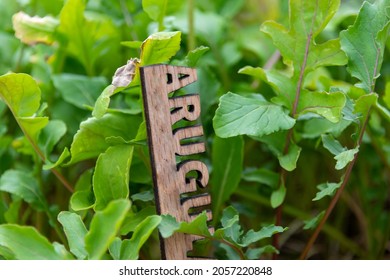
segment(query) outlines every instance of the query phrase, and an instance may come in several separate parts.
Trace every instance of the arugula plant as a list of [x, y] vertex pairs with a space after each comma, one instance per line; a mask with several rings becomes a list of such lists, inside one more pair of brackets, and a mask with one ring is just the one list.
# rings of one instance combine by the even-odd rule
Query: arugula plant
[[[247, 1], [237, 0], [96, 1], [92, 0], [44, 1], [6, 1], [0, 1], [0, 140], [0, 257], [6, 259], [158, 259], [158, 233], [165, 238], [179, 232], [201, 235], [204, 239], [193, 253], [221, 259], [257, 259], [279, 254], [281, 258], [306, 258], [315, 252], [318, 258], [386, 258], [386, 248], [390, 233], [390, 216], [387, 210], [390, 159], [389, 123], [390, 93], [388, 66], [389, 0], [343, 2], [336, 0]], [[198, 68], [197, 88], [184, 88], [189, 92], [197, 91], [201, 94], [202, 118], [208, 149], [202, 160], [208, 164], [211, 174], [209, 185], [212, 196], [213, 221], [208, 223], [206, 214], [202, 214], [190, 223], [176, 222], [172, 216], [156, 216], [143, 112], [138, 67], [164, 62]], [[129, 74], [119, 83], [121, 72]], [[120, 68], [132, 58], [125, 68]]]

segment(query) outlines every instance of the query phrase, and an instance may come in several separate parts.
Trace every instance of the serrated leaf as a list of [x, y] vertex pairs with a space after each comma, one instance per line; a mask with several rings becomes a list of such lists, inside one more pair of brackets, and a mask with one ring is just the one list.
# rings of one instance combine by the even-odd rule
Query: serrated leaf
[[124, 114], [117, 114], [107, 113], [101, 118], [90, 118], [80, 124], [80, 128], [74, 137], [70, 150], [72, 157], [68, 164], [73, 164], [83, 160], [98, 157], [100, 153], [105, 152], [109, 146], [105, 139], [114, 136], [121, 137], [126, 141], [132, 140], [136, 136], [138, 128], [141, 122], [142, 118], [138, 116], [132, 116]]
[[129, 194], [129, 175], [131, 163], [133, 155], [134, 147], [127, 145], [116, 145], [108, 148], [105, 153], [100, 154], [95, 167], [95, 171], [93, 177], [93, 190], [96, 198], [95, 205], [95, 210], [100, 210], [106, 207], [110, 201], [123, 198], [128, 198]]
[[55, 88], [60, 92], [63, 99], [67, 102], [77, 107], [82, 109], [86, 109], [86, 106], [94, 106], [95, 101], [98, 97], [100, 92], [103, 90], [107, 83], [106, 79], [103, 77], [90, 77], [82, 75], [70, 74], [65, 73], [61, 74], [53, 75], [52, 77]]
[[162, 219], [159, 226], [159, 231], [162, 237], [164, 238], [168, 238], [174, 234], [174, 232], [180, 228], [180, 223], [176, 221], [176, 220], [173, 216], [169, 215], [161, 215]]
[[278, 189], [272, 192], [270, 200], [271, 204], [272, 207], [275, 208], [279, 207], [284, 201], [286, 193], [286, 189], [284, 185], [281, 185]]
[[238, 186], [241, 178], [243, 159], [243, 154], [244, 142], [241, 136], [227, 139], [222, 139], [216, 136], [214, 139], [212, 156], [213, 166], [213, 172], [211, 193], [212, 199], [214, 217], [216, 220], [223, 204], [234, 192]]
[[42, 192], [39, 187], [37, 180], [30, 174], [22, 171], [16, 170], [8, 170], [3, 173], [0, 179], [0, 190], [6, 192], [16, 195], [20, 197], [25, 201], [30, 204], [36, 209], [42, 211], [47, 209], [47, 203], [45, 198]]
[[136, 260], [139, 256], [139, 252], [141, 248], [150, 236], [160, 223], [162, 219], [160, 216], [154, 215], [148, 217], [139, 224], [136, 228], [130, 240], [124, 240], [121, 245], [120, 260]]
[[[321, 66], [336, 65], [343, 65], [347, 62], [345, 55], [340, 49], [339, 41], [337, 39], [328, 41], [321, 44], [316, 44], [315, 39], [320, 34], [337, 11], [340, 4], [340, 0], [325, 0], [311, 1], [298, 0], [294, 1], [290, 1], [289, 11], [289, 30], [280, 24], [272, 21], [266, 21], [260, 29], [271, 37], [275, 46], [279, 49], [283, 57], [283, 61], [288, 65], [293, 65], [294, 69], [293, 81], [298, 81], [301, 70], [307, 73]], [[305, 65], [305, 69], [301, 69], [302, 65]]]
[[305, 225], [303, 229], [307, 230], [310, 229], [314, 229], [322, 219], [325, 214], [325, 211], [323, 211], [321, 212], [313, 218], [309, 220], [305, 221], [304, 222]]
[[169, 215], [162, 215], [162, 220], [160, 224], [159, 228], [161, 235], [165, 238], [172, 236], [174, 232], [178, 232], [201, 236], [206, 237], [211, 237], [208, 227], [207, 222], [208, 218], [206, 212], [204, 211], [195, 218], [195, 219], [190, 222], [178, 222], [173, 216]]
[[59, 213], [58, 220], [62, 225], [69, 244], [70, 251], [79, 259], [82, 260], [86, 258], [88, 254], [85, 248], [85, 235], [87, 234], [87, 230], [81, 218], [78, 214], [65, 211]]
[[116, 235], [119, 231], [121, 225], [127, 213], [130, 208], [130, 200], [120, 199], [119, 200], [111, 201], [104, 210], [96, 212], [91, 222], [90, 228], [88, 232], [85, 237], [86, 249], [88, 253], [88, 259], [100, 259], [104, 254], [107, 250], [109, 246], [114, 239]]
[[380, 69], [383, 61], [383, 55], [385, 47], [386, 37], [389, 26], [389, 17], [388, 10], [390, 7], [390, 2], [386, 0], [379, 0], [372, 4], [366, 1], [361, 8], [354, 24], [344, 31], [340, 32], [341, 43], [341, 47], [347, 55], [349, 59], [348, 66], [348, 71], [361, 82], [356, 86], [363, 88], [366, 93], [371, 93], [374, 89], [375, 80], [378, 78]]
[[355, 148], [353, 149], [347, 150], [339, 154], [334, 157], [337, 161], [335, 169], [340, 170], [346, 167], [350, 162], [354, 160], [355, 156], [359, 151], [359, 148]]
[[222, 213], [221, 223], [223, 228], [229, 227], [238, 220], [239, 213], [238, 212], [233, 206], [229, 206], [224, 209]]
[[297, 115], [301, 115], [310, 112], [315, 113], [325, 118], [331, 122], [336, 123], [340, 121], [342, 116], [342, 111], [345, 105], [346, 101], [346, 96], [341, 91], [328, 93], [326, 92], [311, 92], [304, 90], [301, 93], [301, 98], [298, 107]]
[[62, 259], [60, 254], [57, 253], [53, 245], [42, 235], [33, 227], [28, 226], [24, 226], [9, 224], [0, 225], [0, 245], [7, 248], [15, 255], [16, 259], [23, 260], [58, 260]]
[[13, 27], [15, 31], [15, 37], [16, 37], [26, 44], [32, 45], [38, 43], [52, 44], [55, 40], [55, 30], [59, 24], [58, 20], [50, 16], [46, 16], [42, 18], [37, 16], [32, 17], [23, 12], [18, 12], [12, 17]]
[[238, 245], [239, 239], [241, 236], [243, 232], [240, 225], [239, 224], [239, 213], [234, 207], [230, 206], [226, 208], [225, 208], [222, 214], [221, 222], [222, 226], [222, 228], [217, 229], [214, 234], [213, 237], [220, 240], [227, 240], [237, 245]]
[[333, 196], [335, 192], [340, 186], [342, 184], [338, 183], [323, 183], [316, 187], [321, 191], [318, 192], [313, 200], [313, 201], [317, 201], [320, 200], [326, 196]]
[[280, 226], [270, 225], [265, 227], [264, 227], [260, 230], [256, 232], [252, 229], [247, 232], [243, 237], [240, 243], [241, 246], [246, 247], [253, 243], [254, 243], [263, 239], [271, 237], [275, 234], [284, 232], [288, 228], [284, 228]]
[[295, 120], [288, 116], [282, 107], [253, 97], [245, 97], [232, 93], [227, 93], [221, 97], [219, 106], [213, 120], [213, 125], [217, 135], [222, 138], [226, 138], [241, 135], [260, 136], [267, 135], [280, 130], [287, 130], [293, 127], [295, 123]]

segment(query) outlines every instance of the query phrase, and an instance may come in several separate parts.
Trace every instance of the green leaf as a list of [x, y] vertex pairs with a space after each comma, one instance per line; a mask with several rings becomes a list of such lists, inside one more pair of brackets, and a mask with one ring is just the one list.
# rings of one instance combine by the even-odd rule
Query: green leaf
[[337, 161], [335, 169], [340, 170], [346, 167], [350, 162], [354, 160], [355, 156], [359, 151], [359, 148], [355, 148], [353, 149], [347, 150], [339, 154], [334, 157]]
[[8, 170], [4, 172], [0, 179], [0, 190], [16, 195], [20, 197], [25, 201], [30, 204], [36, 209], [42, 211], [47, 209], [47, 203], [43, 194], [39, 187], [37, 180], [30, 174], [22, 171], [14, 170]]
[[[95, 65], [98, 59], [109, 58], [111, 62], [115, 62], [118, 58], [120, 38], [117, 26], [108, 18], [89, 15], [88, 18], [84, 15], [86, 5], [86, 1], [82, 0], [70, 0], [65, 2], [60, 14], [60, 24], [57, 30], [61, 35], [61, 44], [65, 46], [68, 53], [72, 56], [79, 60], [84, 67], [88, 75], [93, 76]], [[110, 33], [110, 37], [106, 35]]]
[[111, 244], [110, 243], [109, 250], [110, 254], [113, 258], [115, 260], [120, 260], [120, 253], [122, 244], [122, 240], [118, 237], [117, 236]]
[[77, 258], [82, 260], [86, 258], [88, 254], [85, 248], [85, 235], [87, 234], [87, 230], [81, 218], [78, 214], [69, 212], [68, 211], [64, 211], [59, 213], [58, 220], [62, 225], [68, 241], [70, 250]]
[[[289, 12], [290, 17], [289, 22], [289, 30], [280, 24], [272, 21], [266, 21], [260, 29], [271, 37], [275, 46], [279, 49], [283, 57], [283, 61], [288, 65], [292, 65], [294, 69], [293, 80], [297, 82], [301, 72], [307, 73], [319, 67], [331, 65], [344, 65], [347, 61], [345, 55], [340, 49], [339, 39], [331, 40], [318, 45], [315, 41], [316, 37], [321, 33], [335, 14], [340, 4], [340, 0], [325, 0], [311, 1], [297, 0], [295, 1], [290, 1]], [[304, 64], [306, 69], [301, 69]]]
[[335, 139], [330, 135], [322, 135], [322, 138], [323, 146], [336, 157], [333, 158], [337, 160], [336, 167], [334, 167], [338, 170], [342, 169], [355, 158], [355, 154], [358, 153], [359, 149], [360, 148], [356, 148], [348, 150], [348, 149], [344, 147]]
[[260, 248], [249, 248], [246, 252], [245, 254], [248, 259], [250, 260], [254, 260], [258, 259], [264, 254], [279, 254], [279, 252], [274, 246], [268, 245]]
[[160, 23], [162, 23], [165, 16], [173, 13], [179, 10], [183, 3], [183, 1], [179, 0], [142, 0], [142, 5], [143, 9], [148, 15], [151, 19]]
[[265, 169], [258, 169], [256, 170], [246, 170], [243, 172], [242, 179], [249, 182], [255, 182], [266, 185], [272, 188], [277, 188], [278, 181], [280, 176], [276, 173], [272, 171]]
[[116, 235], [119, 231], [121, 225], [126, 215], [130, 208], [130, 200], [120, 199], [119, 200], [111, 201], [104, 210], [96, 212], [91, 222], [90, 228], [88, 233], [86, 234], [85, 239], [86, 249], [88, 253], [88, 259], [100, 259], [104, 254], [107, 250], [109, 246], [114, 239]]
[[199, 59], [210, 49], [209, 47], [201, 46], [189, 52], [185, 58], [185, 62], [188, 67], [194, 67], [196, 66]]
[[120, 234], [122, 235], [126, 235], [130, 233], [130, 232], [134, 232], [137, 226], [144, 220], [148, 217], [156, 214], [156, 210], [155, 206], [148, 206], [135, 213], [129, 213], [126, 217], [120, 230]]
[[7, 248], [15, 255], [16, 259], [23, 260], [58, 260], [62, 259], [60, 254], [56, 252], [54, 246], [42, 235], [38, 232], [35, 228], [27, 226], [22, 226], [10, 224], [4, 224], [0, 226], [0, 245]]
[[26, 74], [7, 74], [0, 77], [0, 96], [11, 110], [15, 117], [31, 117], [38, 109], [40, 105], [40, 100], [41, 96], [39, 87], [32, 77]]
[[26, 74], [7, 74], [0, 77], [0, 97], [6, 104], [11, 111], [25, 135], [31, 139], [31, 141], [36, 142], [39, 131], [48, 123], [48, 119], [44, 117], [36, 117], [34, 115], [40, 106], [41, 93], [37, 84], [33, 78]]
[[331, 134], [336, 137], [340, 136], [343, 131], [350, 125], [351, 125], [352, 121], [343, 119], [338, 123], [335, 124], [323, 118], [313, 118], [315, 119], [310, 119], [305, 122], [304, 125], [304, 129], [302, 135], [305, 138], [312, 139], [322, 137], [320, 136], [327, 133]]
[[225, 139], [215, 137], [214, 139], [212, 155], [213, 169], [212, 185], [211, 192], [214, 218], [217, 220], [218, 214], [223, 204], [234, 192], [238, 187], [241, 177], [243, 162], [244, 142], [242, 137], [237, 137]]
[[317, 201], [320, 200], [326, 196], [333, 196], [335, 192], [341, 185], [341, 183], [323, 183], [316, 187], [321, 191], [317, 192], [317, 193], [313, 201]]
[[291, 110], [295, 95], [296, 90], [295, 85], [291, 79], [291, 78], [279, 71], [271, 69], [272, 70], [265, 70], [259, 67], [255, 68], [250, 66], [247, 66], [239, 70], [239, 73], [244, 74], [255, 77], [262, 80], [271, 86], [274, 91], [278, 96], [279, 100], [280, 100], [282, 105], [283, 105]]
[[53, 150], [54, 147], [60, 140], [65, 134], [67, 129], [66, 125], [63, 121], [59, 120], [51, 120], [53, 121], [49, 121], [48, 125], [43, 128], [38, 138], [38, 144], [41, 149], [43, 152], [46, 158], [48, 158]]
[[310, 112], [315, 113], [322, 116], [328, 120], [333, 123], [337, 123], [341, 120], [342, 114], [341, 114], [346, 102], [346, 96], [341, 91], [328, 93], [324, 92], [311, 92], [304, 90], [301, 93], [301, 97], [298, 108], [297, 114], [300, 115]]
[[63, 99], [67, 102], [77, 107], [82, 109], [86, 109], [86, 106], [94, 106], [95, 101], [98, 97], [100, 92], [103, 90], [107, 83], [106, 79], [103, 77], [90, 77], [82, 75], [70, 74], [64, 73], [52, 76], [53, 82], [56, 89], [60, 92]]
[[284, 185], [282, 185], [278, 188], [280, 189], [275, 190], [271, 195], [270, 201], [273, 208], [276, 208], [280, 206], [283, 202], [285, 198], [286, 193], [286, 189]]
[[280, 130], [288, 130], [294, 126], [295, 122], [280, 106], [252, 97], [245, 97], [232, 93], [227, 93], [221, 97], [219, 106], [213, 120], [213, 125], [216, 133], [219, 137], [224, 138], [240, 135], [260, 136], [267, 135]]
[[325, 211], [322, 211], [315, 217], [309, 220], [305, 221], [304, 222], [305, 225], [303, 229], [307, 230], [310, 229], [314, 229], [319, 223], [322, 219], [325, 214]]
[[367, 115], [373, 106], [377, 103], [378, 97], [379, 96], [375, 93], [370, 93], [372, 94], [367, 94], [360, 97], [356, 100], [355, 108], [354, 113], [356, 113], [358, 114], [364, 119]]
[[143, 191], [145, 192], [137, 193], [131, 196], [131, 200], [134, 201], [141, 201], [146, 202], [155, 200], [154, 199], [154, 195], [152, 191]]
[[161, 63], [166, 62], [179, 51], [180, 47], [181, 37], [181, 32], [159, 32], [151, 35], [144, 41], [141, 47], [141, 59], [140, 66], [144, 66], [148, 65]]
[[94, 105], [94, 108], [92, 114], [93, 117], [100, 118], [106, 113], [110, 103], [110, 100], [111, 96], [115, 94], [116, 87], [114, 85], [110, 85], [105, 88], [101, 94], [97, 99]]
[[142, 119], [138, 116], [132, 116], [124, 114], [115, 114], [107, 113], [101, 118], [90, 118], [80, 124], [80, 128], [74, 137], [73, 142], [70, 149], [72, 157], [68, 165], [84, 160], [97, 157], [101, 153], [105, 152], [109, 146], [105, 139], [115, 136], [123, 138], [126, 142], [132, 140], [136, 135]]
[[322, 135], [322, 141], [324, 148], [325, 148], [331, 153], [335, 156], [336, 156], [345, 151], [346, 150], [340, 143], [340, 142], [335, 139], [334, 138], [332, 135], [326, 134], [324, 135]]
[[89, 209], [93, 207], [95, 203], [95, 199], [94, 194], [92, 190], [87, 190], [83, 191], [78, 191], [74, 193], [73, 194], [70, 199], [70, 207], [75, 211], [80, 211]]
[[379, 0], [372, 4], [365, 1], [356, 19], [355, 23], [346, 30], [340, 33], [341, 43], [342, 48], [349, 58], [348, 69], [352, 76], [357, 78], [360, 82], [357, 86], [364, 89], [366, 93], [370, 93], [374, 91], [375, 80], [378, 78], [380, 69], [383, 61], [383, 55], [385, 47], [386, 37], [389, 26], [389, 16], [388, 11], [390, 7], [389, 1], [385, 0]]
[[234, 244], [238, 244], [240, 238], [243, 232], [240, 225], [239, 224], [239, 213], [234, 207], [230, 206], [223, 210], [221, 221], [222, 227], [215, 231], [214, 235], [214, 239], [215, 238], [223, 240], [225, 239], [230, 241], [234, 243]]
[[174, 234], [180, 227], [180, 223], [176, 221], [176, 220], [173, 216], [169, 215], [161, 215], [162, 220], [161, 221], [159, 227], [159, 231], [162, 237], [164, 238], [168, 238]]
[[15, 31], [15, 37], [16, 37], [26, 44], [33, 45], [39, 43], [52, 44], [55, 40], [55, 31], [60, 21], [50, 16], [46, 16], [42, 18], [37, 16], [31, 17], [23, 12], [18, 12], [12, 17], [13, 27]]
[[284, 232], [288, 228], [284, 228], [280, 226], [270, 225], [265, 227], [264, 227], [260, 230], [256, 232], [252, 229], [247, 232], [243, 237], [241, 241], [241, 246], [246, 247], [253, 243], [254, 243], [263, 239], [271, 237], [275, 234]]
[[100, 210], [106, 207], [110, 201], [122, 198], [128, 198], [129, 194], [129, 175], [131, 163], [133, 155], [134, 147], [127, 145], [116, 145], [108, 148], [105, 153], [100, 155], [97, 161], [93, 178], [93, 189], [96, 199], [95, 210]]
[[120, 259], [123, 260], [134, 260], [138, 259], [140, 249], [160, 223], [162, 219], [160, 216], [155, 215], [148, 217], [139, 224], [136, 228], [130, 240], [124, 240], [121, 246]]
[[299, 160], [300, 153], [302, 149], [294, 143], [293, 142], [290, 146], [290, 147], [287, 154], [283, 155], [284, 154], [279, 154], [278, 157], [281, 167], [288, 171], [292, 171], [296, 169], [298, 158]]
[[205, 210], [194, 219], [190, 222], [179, 222], [173, 217], [169, 215], [162, 215], [162, 219], [159, 228], [161, 235], [165, 238], [167, 238], [174, 234], [174, 232], [179, 232], [184, 233], [206, 237], [211, 237], [207, 223], [208, 218]]

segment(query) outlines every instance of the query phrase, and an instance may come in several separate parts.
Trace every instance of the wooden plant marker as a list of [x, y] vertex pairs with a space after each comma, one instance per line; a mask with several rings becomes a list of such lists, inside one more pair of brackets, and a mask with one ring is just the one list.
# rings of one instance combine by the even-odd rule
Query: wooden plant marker
[[[175, 217], [177, 221], [184, 221], [188, 222], [194, 219], [202, 210], [196, 211], [198, 207], [202, 207], [211, 205], [211, 199], [208, 193], [190, 195], [197, 191], [198, 187], [205, 188], [208, 183], [209, 177], [207, 166], [199, 160], [185, 160], [177, 163], [177, 156], [189, 156], [205, 152], [205, 144], [197, 139], [203, 135], [203, 128], [199, 125], [182, 127], [173, 129], [174, 125], [183, 120], [192, 122], [198, 120], [200, 116], [200, 98], [198, 94], [191, 94], [170, 98], [169, 94], [197, 80], [196, 70], [192, 68], [166, 65], [153, 65], [140, 68], [140, 72], [146, 120], [151, 162], [157, 209], [158, 214], [169, 214]], [[161, 238], [162, 259], [191, 259], [186, 254], [192, 250], [193, 241], [200, 239], [198, 236], [176, 233], [168, 239]], [[212, 219], [211, 211], [207, 211], [208, 221]], [[189, 177], [189, 172], [197, 174], [197, 177]], [[187, 139], [196, 140], [189, 143], [182, 143]]]

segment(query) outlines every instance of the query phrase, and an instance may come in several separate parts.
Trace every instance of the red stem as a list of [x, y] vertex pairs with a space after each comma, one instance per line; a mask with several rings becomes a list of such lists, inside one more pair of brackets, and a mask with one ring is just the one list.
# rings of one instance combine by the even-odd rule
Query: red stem
[[[356, 153], [353, 160], [348, 164], [347, 168], [342, 184], [331, 201], [330, 205], [327, 209], [325, 214], [312, 235], [305, 247], [300, 257], [301, 261], [302, 260], [306, 259], [308, 254], [315, 242], [324, 225], [334, 208], [340, 198], [342, 193], [349, 181], [352, 170], [356, 162], [359, 153]], [[367, 111], [367, 115], [362, 128], [360, 132], [359, 137], [357, 144], [357, 148], [361, 145], [364, 133], [366, 129], [368, 122], [371, 108]]]

